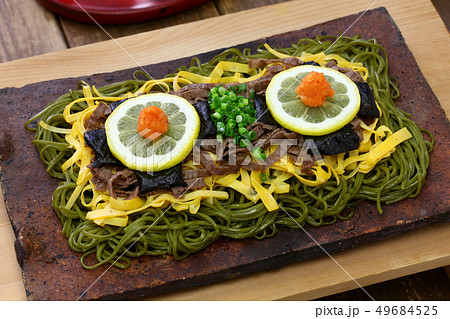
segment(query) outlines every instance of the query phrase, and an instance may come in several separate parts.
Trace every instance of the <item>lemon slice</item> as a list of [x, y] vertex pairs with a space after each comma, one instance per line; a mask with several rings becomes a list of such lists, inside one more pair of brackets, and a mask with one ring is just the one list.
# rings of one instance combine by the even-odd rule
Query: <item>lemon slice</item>
[[[139, 96], [125, 101], [114, 110], [108, 118], [105, 124], [108, 145], [114, 156], [128, 168], [145, 172], [152, 172], [167, 169], [179, 163], [191, 152], [200, 129], [200, 119], [194, 107], [185, 99], [177, 96], [161, 93], [156, 93]], [[168, 130], [155, 141], [141, 136], [137, 131], [138, 116], [143, 108], [153, 105], [160, 107], [167, 114], [169, 121]]]
[[[283, 126], [291, 130], [304, 135], [311, 135], [316, 136], [328, 134], [341, 128], [347, 124], [355, 117], [359, 110], [360, 106], [360, 98], [359, 91], [355, 83], [345, 75], [333, 69], [309, 65], [292, 68], [281, 72], [274, 76], [269, 85], [266, 91], [266, 99], [267, 105], [274, 119]], [[311, 71], [322, 73], [330, 84], [335, 93], [334, 97], [328, 97], [322, 106], [314, 107], [310, 107], [302, 103], [301, 99], [297, 97], [295, 90], [303, 78]]]

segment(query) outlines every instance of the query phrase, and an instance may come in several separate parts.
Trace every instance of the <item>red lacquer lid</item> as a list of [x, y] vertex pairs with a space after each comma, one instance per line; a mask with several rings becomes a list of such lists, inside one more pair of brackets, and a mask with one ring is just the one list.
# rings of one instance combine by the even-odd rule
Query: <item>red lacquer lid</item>
[[39, 0], [40, 3], [50, 10], [62, 16], [79, 21], [89, 23], [95, 23], [93, 19], [101, 24], [118, 24], [135, 23], [167, 16], [192, 8], [210, 0]]

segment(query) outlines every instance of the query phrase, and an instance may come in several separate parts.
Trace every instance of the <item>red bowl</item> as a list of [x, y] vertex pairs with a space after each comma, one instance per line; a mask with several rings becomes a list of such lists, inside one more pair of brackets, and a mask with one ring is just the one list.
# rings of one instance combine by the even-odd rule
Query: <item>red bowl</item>
[[210, 0], [37, 0], [44, 6], [50, 10], [62, 16], [79, 21], [88, 23], [113, 24], [118, 24], [135, 23], [167, 16], [186, 10], [204, 3]]

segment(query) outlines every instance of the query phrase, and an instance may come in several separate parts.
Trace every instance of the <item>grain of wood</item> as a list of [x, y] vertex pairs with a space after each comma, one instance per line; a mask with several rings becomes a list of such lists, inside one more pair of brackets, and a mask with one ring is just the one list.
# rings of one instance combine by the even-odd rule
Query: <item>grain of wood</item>
[[[21, 273], [21, 270], [16, 260], [14, 247], [13, 244], [15, 239], [11, 225], [9, 222], [0, 224], [0, 247], [0, 259], [1, 263], [0, 272], [0, 300], [22, 300], [26, 299], [25, 287], [24, 289]], [[5, 208], [2, 194], [0, 194], [0, 211]]]
[[57, 21], [53, 14], [41, 6], [34, 0], [1, 0], [0, 5], [0, 62], [4, 62], [56, 51], [62, 50], [67, 48], [64, 38]]
[[203, 287], [186, 290], [147, 299], [150, 300], [220, 300], [224, 299], [235, 300], [265, 300], [269, 299], [286, 300], [309, 300], [358, 288], [357, 284], [347, 275], [350, 274], [362, 287], [388, 280], [447, 265], [450, 261], [450, 245], [447, 245], [448, 256], [442, 258], [438, 257], [439, 251], [444, 247], [435, 245], [436, 242], [446, 243], [450, 241], [449, 225], [441, 224], [435, 224], [413, 232], [392, 238], [387, 241], [363, 245], [344, 252], [332, 255], [339, 265], [338, 265], [328, 257], [324, 257], [305, 262], [288, 265], [280, 269], [253, 274], [240, 278]]
[[[450, 281], [446, 276], [444, 268], [427, 271], [412, 275], [369, 286], [365, 288], [375, 299], [380, 301], [387, 300], [401, 300], [408, 301], [412, 300], [419, 301], [426, 301], [435, 300], [446, 301], [450, 300]], [[361, 292], [357, 292], [359, 300], [369, 300]]]
[[[419, 301], [425, 301], [436, 300], [445, 301], [450, 300], [450, 281], [443, 267], [395, 279], [365, 287], [365, 289], [376, 301], [397, 300], [408, 301], [412, 300]], [[325, 297], [318, 299], [321, 301], [356, 300], [363, 301], [372, 300], [361, 290], [354, 290], [342, 293]]]
[[158, 29], [213, 17], [218, 16], [217, 10], [212, 2], [208, 2], [200, 6], [178, 14], [164, 18], [135, 24], [131, 24], [126, 26], [107, 25], [103, 26], [104, 30], [101, 29], [98, 25], [83, 23], [61, 17], [60, 19], [62, 27], [68, 43], [70, 47], [74, 47], [111, 39], [111, 37], [115, 39], [121, 37]]
[[256, 8], [263, 6], [285, 2], [288, 0], [254, 0], [250, 1], [232, 0], [214, 0], [214, 4], [215, 3], [218, 10], [219, 14], [223, 15]]

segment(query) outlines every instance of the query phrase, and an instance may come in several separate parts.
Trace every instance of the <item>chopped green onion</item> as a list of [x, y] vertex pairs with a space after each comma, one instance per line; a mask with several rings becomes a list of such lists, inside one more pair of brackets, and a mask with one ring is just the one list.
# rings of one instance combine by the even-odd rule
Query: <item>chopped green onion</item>
[[248, 135], [248, 130], [244, 127], [241, 128], [240, 127], [238, 131], [240, 135], [245, 136], [247, 133]]
[[[249, 132], [245, 127], [251, 124], [255, 121], [256, 112], [254, 104], [253, 98], [249, 99], [241, 94], [247, 90], [247, 85], [245, 83], [238, 85], [226, 88], [222, 85], [219, 85], [211, 89], [209, 93], [209, 100], [210, 109], [214, 111], [211, 113], [211, 117], [214, 123], [216, 124], [218, 136], [221, 134], [221, 138], [232, 137], [236, 143], [236, 145], [251, 145], [250, 141], [254, 140], [257, 135], [253, 132]], [[246, 142], [242, 142], [243, 138], [247, 140]]]
[[227, 123], [227, 127], [232, 128], [234, 128], [236, 125], [236, 121], [233, 120], [229, 120]]
[[225, 133], [225, 124], [223, 122], [220, 122], [216, 123], [217, 128], [217, 132], [219, 133], [223, 133], [221, 134]]
[[266, 160], [266, 156], [263, 152], [261, 148], [255, 148], [252, 150], [252, 154], [254, 158], [258, 161], [264, 161]]
[[239, 143], [240, 147], [246, 147], [251, 146], [251, 142], [247, 139], [241, 139]]
[[266, 173], [261, 173], [260, 176], [261, 181], [265, 182], [266, 180], [267, 182], [268, 177]]

